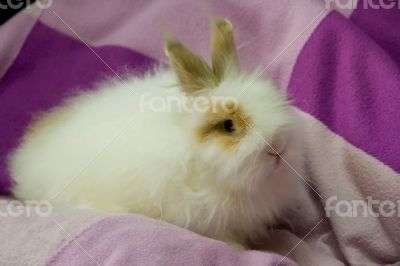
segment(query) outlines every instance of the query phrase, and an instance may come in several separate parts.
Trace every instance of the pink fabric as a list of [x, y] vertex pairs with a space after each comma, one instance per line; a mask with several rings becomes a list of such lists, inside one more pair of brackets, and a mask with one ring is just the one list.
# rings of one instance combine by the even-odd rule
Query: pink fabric
[[[400, 175], [376, 159], [351, 145], [341, 137], [334, 134], [322, 124], [306, 113], [300, 112], [305, 122], [305, 148], [304, 153], [307, 167], [305, 177], [310, 178], [310, 184], [316, 191], [309, 189], [308, 194], [299, 203], [296, 210], [287, 215], [287, 219], [292, 221], [295, 234], [285, 231], [278, 231], [274, 233], [272, 242], [265, 247], [286, 255], [297, 242], [295, 238], [302, 238], [307, 235], [305, 241], [294, 250], [289, 256], [301, 265], [375, 265], [394, 264], [400, 262], [400, 225], [398, 215], [387, 217], [364, 217], [361, 211], [354, 217], [344, 217], [339, 213], [331, 210], [329, 218], [324, 210], [325, 206], [335, 206], [334, 202], [358, 200], [365, 202], [367, 197], [372, 195], [374, 200], [384, 201], [389, 200], [394, 202], [400, 198]], [[328, 203], [329, 197], [337, 197], [337, 200]], [[322, 222], [310, 233], [311, 229], [322, 220]]]
[[40, 19], [44, 23], [77, 39], [77, 37], [57, 16], [61, 17], [76, 33], [89, 43], [97, 46], [113, 44], [128, 47], [158, 60], [164, 60], [163, 43], [164, 30], [169, 29], [190, 48], [209, 59], [209, 37], [210, 33], [208, 17], [211, 14], [229, 18], [234, 24], [237, 42], [240, 48], [240, 57], [244, 66], [249, 69], [256, 67], [270, 65], [264, 74], [273, 78], [282, 89], [286, 89], [290, 74], [298, 54], [311, 33], [328, 12], [325, 8], [325, 2], [318, 0], [272, 1], [257, 0], [250, 3], [238, 0], [232, 1], [185, 1], [181, 0], [159, 1], [137, 1], [121, 0], [115, 1], [99, 0], [96, 7], [88, 0], [80, 1], [78, 6], [73, 0], [55, 1], [51, 8], [44, 11]]
[[23, 208], [23, 203], [2, 197], [0, 199], [0, 265], [45, 265], [50, 258], [62, 247], [88, 226], [111, 215], [73, 209], [54, 209], [43, 203], [41, 208], [38, 212], [35, 206]]
[[[314, 0], [284, 1], [254, 1], [250, 3], [238, 1], [180, 1], [176, 0], [155, 2], [119, 0], [83, 1], [61, 0], [54, 2], [51, 8], [43, 11], [40, 20], [47, 25], [76, 39], [72, 29], [85, 41], [98, 47], [112, 44], [133, 49], [160, 60], [163, 58], [162, 43], [162, 27], [167, 26], [190, 47], [205, 56], [209, 53], [209, 31], [207, 17], [209, 13], [225, 16], [232, 20], [236, 28], [241, 60], [249, 68], [260, 65], [267, 66], [274, 61], [265, 74], [275, 80], [285, 90], [301, 49], [324, 16], [325, 1]], [[400, 198], [399, 174], [329, 130], [320, 122], [306, 113], [301, 113], [305, 120], [305, 149], [306, 167], [304, 175], [310, 179], [310, 184], [316, 192], [306, 186], [304, 198], [286, 218], [292, 223], [293, 230], [282, 228], [273, 232], [271, 240], [263, 248], [291, 257], [301, 265], [372, 265], [395, 264], [400, 262], [400, 227], [397, 217], [341, 217], [333, 212], [328, 218], [324, 210], [326, 201], [332, 196], [349, 201], [356, 199], [364, 201], [366, 197], [372, 195], [374, 199], [395, 201]], [[1, 218], [0, 236], [5, 239], [0, 246], [0, 259], [5, 263], [23, 264], [29, 261], [42, 265], [44, 261], [49, 261], [51, 265], [88, 265], [93, 262], [92, 257], [105, 264], [150, 264], [163, 263], [168, 264], [211, 263], [252, 265], [276, 263], [283, 258], [268, 253], [249, 251], [242, 253], [236, 253], [223, 243], [202, 237], [174, 226], [137, 216], [114, 217], [102, 220], [105, 216], [88, 212], [71, 211], [66, 215], [62, 215], [58, 218], [74, 239], [65, 238], [65, 233], [50, 220]], [[0, 29], [0, 55], [3, 72], [10, 66], [35, 20], [21, 14]], [[343, 14], [348, 17], [352, 10], [338, 9]], [[17, 35], [15, 29], [21, 27], [25, 29]], [[283, 51], [282, 55], [275, 61], [273, 60]], [[303, 32], [304, 28], [310, 24], [309, 28]]]
[[[139, 216], [120, 216], [110, 218], [100, 221], [81, 233], [75, 240], [64, 247], [48, 264], [49, 266], [68, 265], [100, 265], [144, 265], [148, 266], [155, 265], [183, 265], [187, 266], [194, 265], [241, 265], [246, 266], [271, 265], [294, 266], [295, 264], [288, 259], [284, 259], [278, 255], [274, 255], [263, 252], [253, 251], [236, 252], [225, 243], [209, 239], [166, 223]], [[90, 256], [84, 253], [83, 248]]]

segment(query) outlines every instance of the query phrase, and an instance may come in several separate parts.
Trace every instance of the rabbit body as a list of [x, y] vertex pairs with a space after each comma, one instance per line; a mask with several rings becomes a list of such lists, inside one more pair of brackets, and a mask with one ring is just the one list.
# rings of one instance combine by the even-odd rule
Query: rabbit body
[[[123, 81], [111, 80], [104, 82], [95, 90], [83, 92], [44, 114], [31, 125], [17, 148], [10, 156], [9, 169], [15, 182], [14, 193], [20, 199], [48, 200], [56, 205], [87, 208], [103, 211], [136, 213], [163, 220], [191, 230], [200, 234], [229, 242], [244, 244], [265, 234], [281, 212], [294, 204], [298, 187], [297, 176], [290, 168], [301, 169], [300, 145], [296, 139], [296, 118], [283, 93], [275, 88], [270, 82], [259, 79], [257, 74], [245, 74], [234, 71], [227, 67], [222, 81], [212, 88], [207, 87], [193, 93], [176, 66], [173, 70], [160, 69], [143, 77], [132, 77]], [[291, 168], [269, 151], [267, 144], [274, 142], [280, 129], [285, 129], [285, 158], [290, 164]], [[219, 110], [220, 100], [228, 97], [237, 100], [237, 108], [233, 111]], [[200, 97], [207, 99], [217, 99], [215, 106], [206, 103], [206, 110], [197, 111], [195, 100]], [[174, 102], [165, 103], [165, 99], [185, 100], [185, 109]], [[242, 89], [248, 86], [252, 86], [244, 94]]]

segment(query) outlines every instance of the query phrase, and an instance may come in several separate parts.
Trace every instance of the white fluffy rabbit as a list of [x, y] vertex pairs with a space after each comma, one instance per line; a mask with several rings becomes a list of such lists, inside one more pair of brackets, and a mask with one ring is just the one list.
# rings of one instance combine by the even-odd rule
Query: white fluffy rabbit
[[302, 164], [300, 143], [298, 139], [299, 127], [295, 113], [283, 93], [267, 81], [261, 79], [257, 74], [246, 73], [239, 68], [231, 23], [224, 19], [213, 18], [212, 23], [212, 67], [172, 37], [166, 38], [165, 51], [171, 63], [171, 69], [159, 69], [143, 77], [132, 77], [122, 82], [113, 79], [105, 82], [94, 91], [84, 92], [42, 115], [30, 125], [19, 146], [10, 156], [9, 168], [15, 184], [13, 192], [20, 199], [48, 200], [56, 205], [89, 208], [103, 211], [136, 213], [163, 220], [212, 238], [243, 245], [265, 234], [281, 212], [295, 203], [296, 195], [300, 185], [292, 169], [300, 170]]

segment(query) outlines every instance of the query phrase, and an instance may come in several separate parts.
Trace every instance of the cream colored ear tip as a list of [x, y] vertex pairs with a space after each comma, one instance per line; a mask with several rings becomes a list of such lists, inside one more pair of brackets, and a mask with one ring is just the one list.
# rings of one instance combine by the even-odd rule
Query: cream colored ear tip
[[176, 51], [182, 50], [183, 46], [180, 42], [172, 38], [165, 40], [164, 49], [166, 54], [169, 55], [173, 52], [178, 52]]
[[214, 18], [213, 20], [213, 24], [219, 29], [217, 30], [228, 32], [233, 30], [233, 26], [231, 22], [227, 19], [223, 18]]

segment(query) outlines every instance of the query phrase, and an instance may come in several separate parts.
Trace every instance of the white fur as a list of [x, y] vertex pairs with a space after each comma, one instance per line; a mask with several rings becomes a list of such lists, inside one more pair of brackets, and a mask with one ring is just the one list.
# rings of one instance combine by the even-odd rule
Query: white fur
[[[128, 86], [116, 80], [106, 82], [95, 91], [84, 93], [64, 103], [70, 114], [67, 120], [37, 135], [26, 138], [10, 157], [9, 167], [16, 184], [14, 192], [17, 197], [24, 199], [49, 200], [57, 205], [93, 208], [97, 210], [138, 213], [170, 222], [210, 237], [227, 241], [244, 243], [265, 233], [266, 227], [272, 225], [279, 213], [292, 204], [298, 185], [295, 175], [284, 162], [277, 165], [277, 158], [264, 151], [266, 145], [261, 136], [270, 142], [279, 128], [286, 127], [287, 149], [283, 156], [297, 171], [301, 163], [299, 144], [294, 134], [297, 130], [293, 112], [286, 102], [284, 95], [268, 82], [258, 79], [253, 83], [255, 75], [229, 75], [216, 89], [203, 91], [202, 95], [229, 96], [236, 97], [240, 105], [251, 119], [254, 126], [233, 151], [224, 150], [215, 139], [200, 143], [196, 137], [196, 129], [203, 121], [204, 113], [180, 112], [174, 109], [169, 112], [140, 111], [140, 96], [149, 92], [154, 96], [178, 95], [185, 97], [179, 88], [174, 74], [168, 70], [159, 70], [155, 74], [140, 78], [131, 78], [125, 81]], [[252, 85], [241, 95], [242, 88]]]

